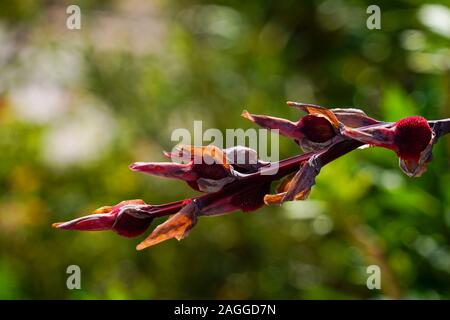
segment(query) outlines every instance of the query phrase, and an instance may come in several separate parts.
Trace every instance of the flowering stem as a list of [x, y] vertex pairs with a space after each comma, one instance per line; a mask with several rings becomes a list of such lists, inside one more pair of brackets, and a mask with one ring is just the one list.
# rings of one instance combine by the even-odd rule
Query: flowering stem
[[[289, 102], [309, 114], [297, 122], [261, 115], [254, 115], [244, 112], [243, 116], [254, 122], [270, 129], [281, 129], [280, 134], [293, 138], [303, 150], [315, 150], [272, 163], [259, 160], [255, 150], [242, 146], [238, 146], [222, 150], [214, 146], [181, 146], [180, 153], [189, 155], [191, 162], [187, 164], [164, 162], [138, 162], [131, 165], [130, 169], [154, 175], [185, 180], [194, 190], [208, 192], [195, 197], [160, 205], [150, 205], [139, 199], [122, 201], [116, 205], [98, 208], [93, 214], [67, 222], [52, 224], [60, 229], [94, 231], [103, 230], [111, 230], [123, 236], [132, 237], [143, 233], [150, 225], [155, 218], [173, 215], [153, 231], [136, 249], [140, 250], [172, 238], [183, 239], [197, 222], [198, 216], [214, 216], [226, 214], [240, 210], [244, 212], [254, 211], [264, 205], [279, 205], [287, 201], [306, 200], [322, 167], [363, 145], [370, 145], [386, 148], [396, 152], [400, 160], [400, 167], [408, 176], [415, 177], [419, 176], [426, 170], [426, 166], [431, 160], [433, 146], [440, 137], [450, 132], [450, 119], [428, 121], [424, 118], [419, 116], [406, 117], [396, 122], [383, 122], [370, 118], [361, 110], [349, 108], [343, 109], [326, 109], [319, 106]], [[211, 158], [215, 163], [196, 163], [191, 161], [199, 156]], [[228, 159], [234, 159], [240, 156], [248, 157], [248, 163], [230, 163]], [[272, 182], [280, 180], [276, 194], [270, 194]], [[165, 154], [170, 158], [176, 158], [171, 154]]]

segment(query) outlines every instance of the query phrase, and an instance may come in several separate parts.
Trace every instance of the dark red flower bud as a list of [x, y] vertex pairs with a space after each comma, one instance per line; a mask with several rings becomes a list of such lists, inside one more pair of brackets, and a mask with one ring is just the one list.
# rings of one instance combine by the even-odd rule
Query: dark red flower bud
[[332, 143], [333, 139], [336, 135], [336, 131], [328, 120], [328, 119], [320, 115], [311, 114], [303, 117], [297, 122], [292, 122], [285, 119], [261, 115], [253, 115], [244, 110], [242, 116], [259, 125], [267, 129], [274, 130], [278, 130], [281, 135], [292, 138], [301, 146], [304, 151], [309, 151], [318, 150], [328, 146]]
[[182, 160], [188, 160], [188, 164], [169, 162], [165, 163], [157, 162], [138, 162], [128, 166], [132, 171], [138, 171], [153, 175], [183, 180], [187, 182], [190, 186], [196, 190], [206, 192], [215, 192], [219, 190], [225, 185], [235, 180], [232, 169], [229, 164], [225, 155], [222, 150], [214, 146], [203, 147], [181, 146], [179, 149], [179, 155], [166, 152], [166, 156], [173, 158], [178, 158]]
[[137, 162], [129, 166], [132, 171], [138, 171], [153, 175], [184, 180], [195, 190], [209, 193], [218, 191], [228, 184], [236, 180], [243, 174], [255, 172], [262, 166], [267, 165], [258, 160], [255, 151], [249, 148], [241, 147], [235, 147], [222, 150], [214, 146], [199, 147], [189, 146], [178, 146], [178, 153], [164, 153], [168, 158], [186, 161], [189, 163]]
[[418, 161], [422, 152], [430, 143], [432, 136], [432, 131], [426, 119], [420, 116], [413, 116], [402, 119], [395, 124], [394, 140], [397, 150], [396, 150], [400, 158], [407, 160], [411, 160]]
[[66, 222], [54, 223], [52, 226], [59, 229], [87, 231], [97, 231], [110, 230], [122, 236], [129, 237], [135, 237], [145, 232], [152, 222], [155, 217], [173, 213], [178, 211], [183, 202], [155, 206], [147, 204], [142, 200], [138, 199], [123, 201], [113, 206], [105, 206], [95, 210], [93, 214]]
[[333, 138], [337, 134], [329, 121], [324, 116], [312, 114], [303, 117], [297, 122], [295, 123], [285, 119], [262, 115], [257, 115], [251, 114], [244, 110], [242, 114], [243, 117], [265, 128], [273, 130], [279, 130], [280, 134], [294, 139], [299, 141], [305, 138], [313, 142], [323, 143]]
[[312, 142], [323, 143], [332, 139], [336, 134], [335, 130], [329, 121], [325, 118], [320, 116], [312, 115], [307, 115], [302, 117], [298, 123], [298, 128], [300, 132], [302, 132], [305, 137]]
[[411, 116], [400, 120], [395, 123], [387, 123], [358, 128], [348, 128], [342, 125], [341, 130], [343, 135], [369, 145], [383, 147], [395, 151], [400, 159], [400, 167], [408, 176], [417, 177], [421, 175], [426, 169], [427, 163], [431, 161], [432, 153], [432, 147], [436, 136], [425, 118], [418, 116]]
[[288, 120], [280, 118], [262, 115], [257, 115], [251, 114], [244, 110], [242, 116], [259, 125], [265, 128], [273, 130], [279, 130], [280, 134], [293, 139], [299, 144], [304, 151], [317, 151], [328, 147], [339, 140], [340, 136], [340, 128], [345, 125], [351, 128], [356, 127], [361, 127], [379, 123], [379, 121], [369, 117], [361, 110], [352, 108], [339, 108], [330, 110], [317, 105], [288, 101], [287, 105], [300, 109], [308, 114], [295, 123]]

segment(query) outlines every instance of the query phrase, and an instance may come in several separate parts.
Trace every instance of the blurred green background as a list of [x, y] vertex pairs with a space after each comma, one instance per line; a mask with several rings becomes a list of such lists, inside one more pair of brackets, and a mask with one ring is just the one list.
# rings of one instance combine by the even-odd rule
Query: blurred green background
[[[135, 161], [162, 161], [161, 151], [173, 148], [170, 135], [174, 128], [193, 128], [193, 120], [203, 120], [203, 128], [251, 128], [255, 126], [239, 116], [243, 109], [298, 120], [300, 113], [285, 106], [285, 100], [308, 102], [330, 107], [355, 106], [382, 120], [394, 120], [417, 113], [431, 119], [450, 117], [450, 10], [448, 1], [274, 1], [39, 1], [0, 1], [0, 299], [126, 299], [215, 298], [310, 299], [401, 298], [450, 299], [450, 137], [443, 138], [434, 150], [434, 160], [423, 177], [409, 180], [399, 169], [395, 153], [379, 149], [358, 150], [330, 164], [321, 173], [308, 201], [263, 208], [252, 214], [234, 213], [223, 217], [203, 218], [185, 241], [169, 241], [139, 253], [134, 246], [146, 236], [128, 240], [110, 232], [89, 233], [53, 230], [51, 222], [70, 220], [103, 205], [111, 205], [126, 199], [141, 198], [152, 204], [174, 201], [196, 194], [184, 183], [132, 173], [126, 166]], [[366, 289], [366, 266], [373, 264], [381, 266], [382, 290]], [[66, 267], [73, 264], [81, 266], [81, 290], [66, 289]], [[66, 29], [67, 5], [76, 3], [81, 9], [81, 30]], [[381, 7], [381, 30], [368, 30], [366, 8], [372, 3]], [[300, 152], [295, 143], [280, 136], [280, 156], [287, 157]]]

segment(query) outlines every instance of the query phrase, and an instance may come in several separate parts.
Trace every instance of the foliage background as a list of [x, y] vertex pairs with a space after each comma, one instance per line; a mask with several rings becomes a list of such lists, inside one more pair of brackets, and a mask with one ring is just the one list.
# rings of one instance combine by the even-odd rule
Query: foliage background
[[[140, 239], [124, 239], [110, 232], [94, 233], [59, 231], [50, 228], [52, 222], [68, 220], [87, 213], [100, 206], [138, 197], [155, 204], [178, 200], [194, 194], [184, 183], [135, 174], [126, 167], [133, 161], [162, 161], [161, 150], [171, 150], [170, 133], [177, 127], [192, 129], [193, 120], [204, 120], [203, 128], [249, 128], [254, 126], [240, 117], [241, 109], [295, 119], [300, 115], [283, 104], [287, 100], [310, 102], [332, 107], [355, 106], [380, 119], [395, 120], [407, 115], [420, 114], [430, 119], [450, 117], [450, 56], [449, 3], [445, 1], [376, 1], [382, 11], [382, 30], [366, 29], [366, 8], [374, 1], [195, 1], [21, 1], [0, 1], [0, 298], [118, 299], [219, 298], [335, 299], [376, 298], [450, 298], [450, 208], [449, 167], [450, 139], [446, 136], [434, 150], [435, 159], [425, 176], [411, 180], [400, 172], [394, 153], [382, 149], [357, 150], [324, 168], [308, 201], [261, 209], [253, 214], [238, 213], [202, 220], [185, 242], [170, 241], [140, 253], [134, 250]], [[366, 266], [377, 263], [382, 269], [382, 291], [366, 289]], [[66, 8], [70, 4], [79, 4], [82, 14], [82, 30], [66, 29]], [[73, 263], [82, 269], [82, 290], [66, 289], [66, 268]], [[287, 157], [300, 152], [293, 142], [280, 137], [280, 156]]]

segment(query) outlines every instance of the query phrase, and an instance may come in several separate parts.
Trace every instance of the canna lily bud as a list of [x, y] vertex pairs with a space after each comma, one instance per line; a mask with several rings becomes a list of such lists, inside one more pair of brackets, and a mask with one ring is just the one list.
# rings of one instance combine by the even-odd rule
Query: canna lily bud
[[[196, 190], [204, 192], [215, 192], [219, 190], [225, 185], [235, 180], [230, 166], [222, 150], [214, 146], [201, 147], [187, 146], [182, 146], [177, 149], [184, 159], [188, 159], [188, 164], [169, 162], [165, 163], [157, 162], [137, 162], [129, 166], [130, 170], [143, 172], [152, 175], [178, 179], [186, 181], [190, 186]], [[174, 153], [166, 153], [166, 156], [173, 158], [179, 157]]]
[[242, 115], [245, 118], [267, 129], [274, 130], [278, 130], [280, 134], [293, 139], [301, 146], [304, 151], [311, 151], [321, 149], [332, 144], [334, 137], [336, 137], [336, 131], [331, 124], [325, 117], [318, 115], [306, 115], [296, 122], [292, 122], [285, 119], [261, 115], [250, 114], [245, 110]]
[[93, 214], [66, 222], [55, 223], [52, 225], [54, 228], [70, 230], [93, 231], [111, 230], [122, 236], [129, 237], [135, 237], [145, 232], [150, 225], [154, 217], [152, 215], [152, 206], [147, 204], [143, 200], [137, 199], [139, 200], [133, 200], [123, 201], [114, 206], [110, 206], [102, 207], [94, 211]]
[[396, 151], [400, 159], [400, 166], [403, 171], [410, 176], [416, 177], [422, 175], [422, 173], [426, 171], [427, 165], [432, 159], [432, 145], [434, 144], [435, 134], [425, 118], [418, 116], [401, 119], [395, 125], [394, 143], [396, 147]]
[[336, 134], [333, 127], [327, 119], [323, 117], [315, 115], [307, 115], [302, 117], [298, 123], [299, 131], [303, 134], [305, 138], [313, 142], [318, 143], [324, 143], [331, 140]]
[[359, 127], [377, 124], [379, 121], [369, 117], [361, 110], [352, 108], [339, 108], [329, 110], [320, 106], [290, 101], [286, 103], [292, 107], [300, 109], [308, 114], [295, 123], [288, 120], [280, 118], [262, 115], [249, 114], [245, 109], [242, 114], [243, 117], [265, 128], [273, 130], [278, 130], [280, 134], [293, 139], [300, 145], [305, 152], [321, 150], [337, 142], [341, 139], [339, 130], [342, 125], [350, 127]]
[[415, 116], [402, 119], [395, 124], [394, 129], [394, 143], [396, 147], [396, 150], [400, 158], [407, 160], [413, 160], [418, 161], [422, 152], [430, 143], [432, 136], [432, 131], [426, 119], [419, 116]]
[[196, 190], [209, 193], [220, 191], [226, 185], [235, 181], [244, 174], [255, 172], [261, 167], [267, 164], [258, 160], [256, 151], [245, 147], [235, 147], [222, 150], [214, 146], [199, 147], [191, 146], [178, 146], [178, 153], [164, 153], [169, 158], [181, 159], [189, 161], [188, 163], [162, 162], [136, 162], [129, 166], [130, 170], [143, 172], [152, 175], [178, 179], [186, 181], [190, 186]]
[[392, 150], [397, 153], [400, 160], [400, 167], [408, 176], [417, 177], [426, 171], [427, 163], [431, 161], [432, 157], [432, 146], [435, 142], [436, 134], [431, 128], [427, 120], [420, 116], [410, 116], [402, 119], [393, 124], [387, 125], [370, 126], [366, 128], [353, 129], [344, 127], [342, 130], [343, 135], [370, 145], [382, 147]]

